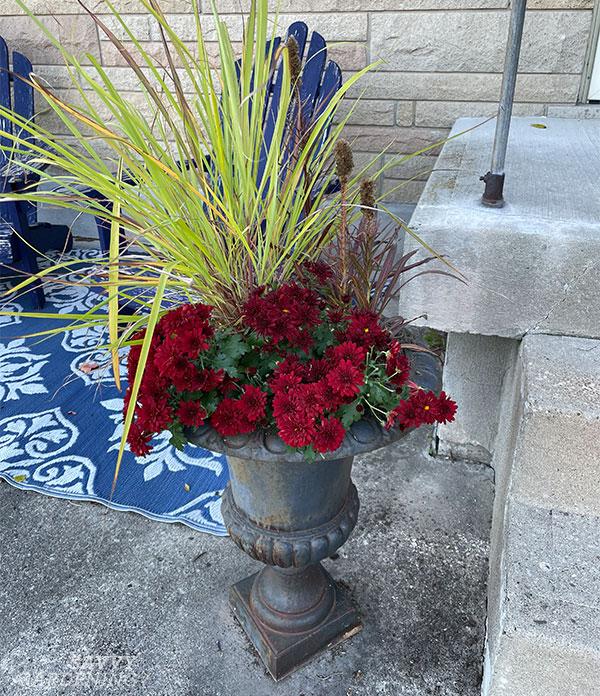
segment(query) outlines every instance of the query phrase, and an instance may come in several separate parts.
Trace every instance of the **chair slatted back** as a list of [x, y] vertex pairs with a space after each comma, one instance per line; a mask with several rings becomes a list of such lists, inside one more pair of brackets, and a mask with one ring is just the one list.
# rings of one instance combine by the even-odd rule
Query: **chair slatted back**
[[[13, 108], [15, 112], [28, 121], [34, 120], [34, 92], [33, 88], [29, 83], [30, 75], [33, 69], [31, 62], [25, 56], [20, 53], [15, 51], [13, 54], [13, 71], [14, 75], [13, 86]], [[20, 136], [28, 142], [33, 142], [33, 135], [23, 130]]]
[[[288, 157], [294, 149], [299, 108], [301, 122], [306, 125], [318, 117], [326, 107], [336, 91], [340, 89], [342, 82], [341, 70], [337, 64], [327, 60], [327, 49], [325, 39], [317, 32], [313, 32], [306, 52], [308, 37], [308, 26], [303, 22], [296, 22], [289, 26], [287, 36], [295, 38], [299, 51], [299, 56], [303, 63], [299, 96], [300, 103], [294, 106], [294, 112], [289, 115], [289, 129], [286, 133]], [[262, 181], [266, 160], [266, 154], [272, 142], [274, 131], [280, 108], [283, 72], [280, 64], [274, 72], [270, 98], [267, 103], [263, 129], [264, 143], [258, 169], [258, 182]], [[282, 165], [281, 177], [285, 179], [287, 156]]]
[[[5, 109], [10, 110], [12, 106], [9, 56], [7, 44], [0, 35], [0, 106]], [[0, 116], [0, 129], [4, 132], [12, 132], [11, 123], [5, 118]], [[10, 139], [4, 135], [0, 135], [0, 144], [3, 147], [10, 147], [11, 143]], [[1, 166], [7, 159], [4, 149], [0, 153], [0, 164]]]

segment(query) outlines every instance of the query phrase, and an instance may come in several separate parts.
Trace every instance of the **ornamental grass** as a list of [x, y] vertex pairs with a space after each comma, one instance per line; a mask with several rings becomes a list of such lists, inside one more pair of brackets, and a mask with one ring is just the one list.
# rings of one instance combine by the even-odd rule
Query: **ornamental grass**
[[[57, 327], [38, 336], [85, 328], [102, 331], [119, 387], [119, 351], [130, 348], [123, 435], [116, 472], [127, 441], [139, 456], [148, 451], [152, 435], [168, 427], [178, 448], [186, 441], [186, 429], [207, 422], [225, 436], [260, 428], [274, 428], [288, 446], [314, 456], [334, 451], [353, 421], [369, 415], [387, 427], [406, 427], [453, 419], [455, 407], [446, 396], [422, 393], [409, 379], [407, 358], [397, 336], [404, 321], [389, 322], [383, 315], [406, 273], [433, 260], [443, 261], [449, 274], [449, 263], [424, 244], [428, 257], [397, 256], [397, 235], [381, 231], [378, 212], [385, 211], [406, 233], [415, 235], [377, 197], [375, 179], [410, 156], [392, 160], [377, 170], [380, 152], [358, 172], [353, 166], [350, 148], [340, 137], [351, 112], [342, 118], [337, 111], [346, 95], [373, 66], [351, 75], [320, 112], [305, 120], [298, 105], [302, 69], [295, 40], [276, 44], [278, 16], [269, 17], [266, 0], [251, 0], [240, 52], [213, 6], [218, 55], [217, 70], [207, 50], [199, 4], [191, 1], [197, 37], [194, 49], [179, 38], [156, 0], [138, 0], [161, 36], [164, 63], [152, 56], [109, 0], [110, 20], [84, 8], [130, 68], [129, 92], [137, 95], [135, 100], [121, 92], [95, 57], [86, 55], [87, 65], [65, 50], [47, 28], [29, 13], [61, 54], [72, 81], [73, 101], [60, 97], [35, 73], [29, 79], [39, 99], [62, 124], [68, 136], [62, 137], [1, 107], [0, 117], [16, 124], [15, 135], [1, 130], [7, 156], [25, 148], [29, 154], [24, 166], [43, 186], [30, 185], [4, 198], [53, 205], [97, 216], [111, 226], [110, 251], [86, 270], [69, 258], [53, 262], [36, 277], [44, 282], [77, 282], [98, 288], [97, 303], [87, 312], [58, 317]], [[281, 98], [270, 142], [264, 139], [263, 115], [268, 106], [268, 86], [279, 64], [282, 72]], [[26, 291], [35, 278], [26, 278], [14, 290]]]

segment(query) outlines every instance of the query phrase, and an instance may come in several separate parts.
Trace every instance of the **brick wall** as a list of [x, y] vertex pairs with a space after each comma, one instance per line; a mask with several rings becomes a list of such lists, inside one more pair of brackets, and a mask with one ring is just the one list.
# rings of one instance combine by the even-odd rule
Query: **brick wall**
[[[282, 26], [301, 18], [326, 37], [332, 54], [347, 75], [381, 57], [385, 62], [350, 94], [353, 99], [361, 95], [361, 102], [354, 111], [348, 129], [359, 162], [389, 146], [388, 153], [411, 153], [445, 137], [454, 120], [461, 115], [486, 116], [495, 113], [500, 84], [509, 15], [509, 0], [305, 0], [280, 0]], [[575, 103], [591, 26], [593, 0], [529, 0], [515, 110], [518, 115], [544, 115], [549, 105]], [[76, 0], [29, 0], [30, 6], [50, 26], [68, 47], [81, 54], [89, 52], [102, 62], [120, 90], [128, 90], [128, 69], [110, 43], [100, 37], [91, 20], [83, 14]], [[66, 89], [69, 81], [59, 55], [12, 0], [1, 0], [0, 31], [11, 47], [28, 53], [39, 73], [58, 89]], [[390, 171], [383, 185], [394, 201], [409, 202], [417, 200], [435, 160], [435, 151]], [[117, 7], [128, 14], [130, 23], [147, 48], [161, 52], [155, 31], [136, 0], [115, 0]], [[191, 0], [163, 0], [163, 6], [183, 39], [193, 40], [194, 24], [189, 15]], [[241, 7], [247, 7], [247, 0], [217, 0], [234, 36], [241, 37]], [[205, 28], [209, 40], [215, 36], [207, 0]], [[102, 0], [88, 0], [89, 5], [102, 14]], [[307, 9], [298, 13], [301, 4]]]

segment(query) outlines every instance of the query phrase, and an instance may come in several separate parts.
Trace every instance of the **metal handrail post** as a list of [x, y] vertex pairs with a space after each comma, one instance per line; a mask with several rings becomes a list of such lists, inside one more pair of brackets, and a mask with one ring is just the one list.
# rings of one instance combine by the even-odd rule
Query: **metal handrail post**
[[505, 161], [512, 114], [525, 16], [527, 0], [512, 0], [509, 30], [505, 62], [492, 156], [491, 169], [481, 179], [485, 184], [485, 191], [482, 197], [482, 204], [493, 207], [502, 207], [504, 203], [503, 192], [505, 176]]

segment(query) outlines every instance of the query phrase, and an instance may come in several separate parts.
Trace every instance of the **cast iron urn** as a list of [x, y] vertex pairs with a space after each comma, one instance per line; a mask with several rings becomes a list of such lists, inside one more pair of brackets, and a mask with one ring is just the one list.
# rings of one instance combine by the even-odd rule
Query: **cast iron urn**
[[[222, 438], [208, 425], [188, 433], [189, 441], [210, 450], [226, 452], [231, 478], [222, 498], [222, 514], [231, 538], [246, 554], [266, 565], [262, 570], [234, 584], [230, 590], [230, 606], [273, 677], [280, 679], [324, 649], [358, 632], [361, 626], [358, 613], [345, 589], [335, 581], [320, 563], [346, 542], [357, 522], [359, 503], [357, 490], [350, 477], [354, 456], [380, 448], [403, 437], [408, 432], [397, 429], [386, 431], [374, 420], [364, 419], [353, 424], [340, 448], [327, 459], [306, 460], [302, 454], [291, 452], [276, 434], [260, 431], [247, 435]], [[437, 381], [435, 361], [420, 354], [413, 362], [413, 379], [429, 388]]]

